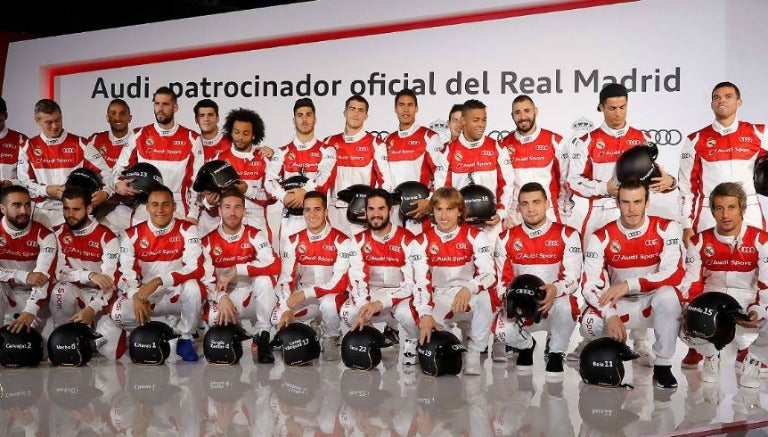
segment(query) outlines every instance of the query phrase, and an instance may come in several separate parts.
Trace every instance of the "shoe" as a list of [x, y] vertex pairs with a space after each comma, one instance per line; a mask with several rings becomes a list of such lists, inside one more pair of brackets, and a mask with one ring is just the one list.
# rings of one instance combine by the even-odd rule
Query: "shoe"
[[528, 374], [532, 373], [533, 361], [533, 353], [536, 346], [536, 342], [533, 338], [533, 343], [531, 347], [527, 349], [521, 349], [516, 360], [516, 366], [518, 374]]
[[720, 381], [720, 364], [719, 355], [715, 355], [711, 357], [704, 357], [703, 364], [701, 380], [708, 383], [714, 383]]
[[481, 375], [482, 371], [482, 368], [480, 360], [480, 354], [476, 352], [466, 352], [466, 363], [464, 367], [464, 375]]
[[194, 344], [192, 339], [179, 339], [177, 342], [176, 353], [181, 357], [183, 361], [194, 362], [198, 361], [199, 357], [195, 349]]
[[564, 358], [562, 353], [549, 353], [547, 362], [546, 366], [545, 381], [548, 382], [562, 382], [564, 373], [563, 362], [563, 358]]
[[505, 363], [509, 361], [508, 360], [506, 349], [506, 344], [496, 339], [494, 339], [492, 346], [491, 357], [493, 362]]
[[505, 345], [505, 349], [508, 359], [513, 358], [519, 353], [519, 349], [513, 347], [508, 345]]
[[[745, 359], [749, 352], [748, 348], [738, 350], [735, 365], [735, 371], [737, 375], [741, 375], [743, 367], [743, 363]], [[760, 369], [760, 376], [765, 377], [768, 373], [768, 364], [762, 363]]]
[[275, 358], [270, 346], [269, 332], [265, 330], [254, 336], [253, 340], [257, 345], [257, 362], [261, 364], [271, 364], [275, 362]]
[[653, 368], [653, 381], [656, 386], [660, 388], [669, 389], [677, 388], [678, 384], [676, 379], [672, 373], [671, 366], [667, 366], [655, 365]]
[[704, 358], [704, 357], [693, 348], [689, 348], [687, 354], [683, 359], [681, 365], [682, 368], [693, 369], [697, 368]]
[[584, 337], [579, 344], [578, 344], [574, 350], [566, 355], [566, 361], [576, 362], [580, 361], [580, 355], [584, 347], [590, 342]]
[[748, 356], [744, 360], [741, 376], [738, 381], [738, 386], [749, 388], [759, 388], [761, 384], [760, 377], [760, 368], [761, 362]]
[[402, 357], [402, 364], [409, 366], [416, 365], [418, 356], [417, 355], [417, 339], [406, 339], [404, 342]]
[[338, 361], [340, 358], [340, 349], [337, 345], [337, 342], [340, 336], [328, 336], [322, 338], [322, 355], [323, 361]]
[[399, 334], [398, 330], [394, 329], [388, 326], [385, 326], [383, 333], [384, 338], [392, 345], [398, 345], [400, 342]]
[[654, 367], [654, 357], [648, 344], [645, 340], [635, 340], [633, 343], [633, 351], [640, 356], [634, 362], [642, 366], [647, 367]]

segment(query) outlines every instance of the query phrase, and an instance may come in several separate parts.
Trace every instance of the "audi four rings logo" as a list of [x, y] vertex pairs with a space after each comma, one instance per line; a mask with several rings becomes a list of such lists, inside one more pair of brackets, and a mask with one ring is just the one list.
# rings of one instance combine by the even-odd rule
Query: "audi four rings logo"
[[386, 131], [377, 131], [373, 130], [375, 131], [369, 131], [370, 134], [374, 136], [378, 140], [382, 141], [386, 139], [388, 137], [390, 132]]
[[513, 132], [514, 131], [504, 130], [493, 130], [489, 132], [487, 136], [496, 141], [500, 141]]
[[679, 130], [675, 129], [648, 129], [643, 131], [645, 133], [658, 145], [676, 145], [681, 143], [683, 138], [683, 134]]

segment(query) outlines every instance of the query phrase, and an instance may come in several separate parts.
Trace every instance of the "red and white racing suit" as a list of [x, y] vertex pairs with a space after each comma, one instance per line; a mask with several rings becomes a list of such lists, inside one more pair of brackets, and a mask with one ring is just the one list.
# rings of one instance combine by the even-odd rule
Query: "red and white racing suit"
[[[360, 309], [368, 303], [378, 301], [382, 303], [383, 307], [379, 314], [372, 318], [372, 322], [377, 323], [382, 322], [396, 330], [398, 322], [404, 329], [399, 336], [404, 340], [417, 340], [419, 332], [411, 310], [411, 301], [415, 284], [414, 263], [421, 263], [424, 271], [425, 257], [411, 232], [400, 226], [392, 225], [390, 232], [383, 236], [379, 236], [368, 230], [356, 235], [354, 241], [359, 257], [352, 257], [349, 273], [351, 284], [350, 296], [341, 308], [340, 315], [348, 330], [354, 322]], [[422, 283], [420, 287], [425, 288], [427, 283]]]
[[[261, 231], [250, 225], [243, 225], [237, 233], [231, 235], [224, 233], [220, 226], [203, 238], [203, 251], [206, 283], [208, 282], [208, 307], [204, 314], [209, 326], [216, 324], [219, 310], [218, 303], [227, 294], [238, 311], [238, 319], [252, 321], [257, 332], [264, 330], [269, 331], [271, 327], [270, 319], [276, 303], [275, 287], [280, 268], [280, 261], [274, 252], [265, 232]], [[217, 290], [216, 277], [233, 266], [236, 270], [236, 276], [229, 283], [226, 290]]]
[[57, 138], [49, 138], [42, 134], [29, 139], [19, 153], [18, 175], [20, 183], [28, 189], [35, 204], [34, 218], [44, 225], [52, 229], [64, 222], [61, 200], [49, 198], [46, 192], [46, 187], [51, 184], [64, 185], [70, 173], [77, 168], [85, 167], [100, 175], [105, 186], [104, 190], [111, 194], [112, 172], [100, 154], [98, 150], [85, 143], [85, 139], [70, 133], [64, 132]]
[[[760, 320], [765, 318], [768, 299], [768, 233], [743, 223], [738, 236], [725, 236], [718, 234], [716, 228], [710, 228], [694, 235], [687, 249], [686, 271], [681, 288], [683, 302], [689, 302], [702, 293], [715, 291], [725, 293], [735, 298], [746, 312], [756, 311]], [[767, 334], [762, 333], [768, 324], [763, 324], [761, 328], [744, 328], [737, 325], [735, 341], [739, 350], [749, 348], [754, 353], [750, 345], [757, 332], [764, 340], [756, 344], [764, 359], [768, 359], [765, 339]], [[688, 337], [682, 329], [679, 338], [705, 356], [715, 356], [718, 352], [713, 344], [704, 339]]]
[[[17, 230], [12, 228], [4, 216], [0, 221], [0, 293], [0, 320], [4, 325], [10, 323], [19, 312], [27, 312], [36, 316], [32, 326], [41, 332], [45, 322], [38, 314], [40, 309], [48, 305], [49, 290], [54, 276], [57, 250], [56, 239], [52, 231], [33, 219], [26, 228]], [[49, 282], [40, 287], [33, 287], [25, 284], [28, 274], [33, 272], [39, 272], [48, 276]]]
[[[301, 321], [308, 322], [320, 316], [323, 337], [336, 337], [340, 335], [340, 323], [339, 310], [347, 298], [350, 285], [349, 275], [350, 258], [359, 256], [351, 240], [344, 233], [328, 225], [318, 234], [313, 234], [305, 229], [289, 237], [286, 246], [281, 249], [281, 271], [276, 290], [278, 301], [272, 316], [272, 324], [276, 326], [285, 311], [293, 311], [294, 316]], [[291, 294], [297, 292], [303, 292], [306, 299], [294, 308], [289, 308], [286, 303]]]
[[[92, 135], [88, 141], [88, 145], [99, 151], [102, 157], [110, 169], [114, 169], [117, 162], [124, 149], [134, 150], [135, 146], [134, 132], [130, 129], [128, 134], [121, 138], [115, 137], [111, 131], [103, 131]], [[130, 207], [123, 201], [119, 195], [112, 193], [110, 199], [96, 210], [94, 214], [99, 221], [110, 228], [116, 235], [130, 227], [130, 222], [132, 211]], [[120, 177], [122, 175], [113, 173], [113, 180]]]
[[386, 146], [378, 141], [373, 135], [363, 130], [356, 134], [351, 136], [340, 133], [327, 138], [324, 142], [336, 150], [336, 165], [334, 170], [328, 198], [329, 204], [328, 217], [332, 226], [344, 232], [351, 237], [365, 230], [365, 226], [350, 222], [346, 216], [348, 203], [338, 198], [339, 192], [355, 184], [360, 184], [375, 188], [382, 188], [392, 192], [392, 177], [387, 159], [387, 153]]
[[17, 168], [19, 160], [19, 152], [28, 139], [26, 135], [20, 132], [5, 127], [3, 130], [0, 130], [0, 180], [7, 180], [18, 184], [18, 179]]
[[679, 183], [682, 201], [683, 228], [690, 228], [697, 232], [716, 226], [709, 207], [709, 195], [720, 182], [739, 182], [747, 195], [747, 207], [744, 217], [745, 223], [766, 230], [766, 222], [754, 186], [753, 178], [756, 159], [768, 153], [768, 140], [765, 135], [765, 125], [735, 121], [731, 126], [725, 127], [715, 121], [711, 125], [689, 135], [686, 139], [682, 150], [679, 174]]
[[117, 271], [120, 252], [119, 239], [109, 228], [91, 219], [91, 223], [78, 230], [72, 230], [65, 224], [59, 227], [55, 232], [58, 245], [58, 253], [56, 269], [56, 281], [52, 289], [50, 305], [51, 317], [55, 327], [65, 323], [86, 306], [92, 307], [98, 323], [99, 317], [116, 298], [112, 290], [101, 291], [99, 287], [88, 278], [91, 273], [99, 273], [110, 276], [116, 284], [119, 277]]
[[[438, 188], [445, 186], [446, 174], [448, 166], [439, 135], [429, 128], [413, 124], [409, 129], [390, 133], [385, 141], [389, 166], [391, 172], [393, 189], [404, 182], [413, 181], [420, 181], [432, 191]], [[418, 222], [411, 219], [407, 220], [405, 224], [400, 223], [399, 212], [399, 206], [395, 206], [390, 217], [394, 224], [403, 225], [416, 236], [422, 233], [422, 222], [429, 220], [425, 218]]]
[[548, 218], [553, 221], [561, 222], [560, 212], [564, 209], [565, 195], [567, 191], [566, 178], [569, 162], [569, 155], [561, 135], [548, 130], [537, 127], [532, 134], [524, 136], [516, 131], [505, 137], [500, 143], [500, 147], [508, 149], [514, 173], [512, 197], [508, 215], [514, 218], [514, 223], [523, 223], [517, 208], [517, 203], [521, 186], [531, 182], [538, 182], [546, 191], [547, 198], [550, 202], [550, 207], [547, 211]]
[[[493, 319], [490, 294], [496, 283], [496, 279], [491, 245], [483, 231], [466, 224], [462, 224], [452, 231], [445, 233], [433, 228], [416, 237], [416, 242], [425, 254], [427, 262], [427, 271], [421, 263], [414, 263], [416, 284], [426, 284], [426, 287], [420, 286], [414, 288], [414, 306], [420, 318], [430, 314], [440, 326], [446, 324], [453, 325], [457, 322], [466, 321], [470, 322], [468, 349], [470, 353], [479, 353], [487, 347]], [[465, 286], [472, 295], [466, 312], [453, 314], [452, 305], [457, 294]]]
[[537, 324], [532, 317], [525, 320], [513, 321], [508, 318], [503, 308], [497, 315], [492, 331], [502, 342], [519, 349], [530, 349], [533, 345], [532, 332], [543, 330], [549, 332], [549, 352], [554, 353], [564, 353], [568, 345], [580, 312], [575, 294], [580, 293], [580, 279], [582, 267], [581, 237], [575, 229], [559, 223], [549, 221], [538, 229], [531, 229], [525, 224], [521, 224], [501, 233], [496, 244], [495, 257], [497, 276], [499, 280], [491, 300], [496, 308], [501, 305], [508, 286], [518, 275], [529, 274], [537, 276], [546, 284], [554, 285], [557, 289], [555, 300], [549, 311], [543, 315]]
[[[611, 316], [618, 316], [627, 328], [654, 328], [656, 340], [652, 348], [656, 357], [655, 365], [670, 366], [676, 345], [681, 309], [677, 288], [683, 279], [682, 234], [679, 223], [654, 216], [646, 216], [643, 224], [637, 229], [627, 229], [617, 220], [603, 227], [588, 237], [585, 251], [583, 292], [587, 307], [582, 316], [580, 334], [589, 339], [605, 336], [605, 323]], [[609, 287], [622, 281], [627, 281], [629, 289], [628, 294], [609, 306], [600, 306], [598, 300]]]

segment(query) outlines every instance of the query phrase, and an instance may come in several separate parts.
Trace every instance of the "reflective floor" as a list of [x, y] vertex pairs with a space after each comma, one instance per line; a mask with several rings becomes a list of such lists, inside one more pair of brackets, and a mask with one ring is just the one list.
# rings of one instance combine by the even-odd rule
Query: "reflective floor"
[[563, 383], [545, 383], [542, 351], [537, 351], [533, 376], [517, 376], [513, 361], [506, 364], [485, 360], [483, 376], [429, 377], [421, 374], [417, 366], [402, 367], [397, 361], [397, 350], [385, 350], [381, 368], [369, 372], [346, 369], [340, 362], [318, 363], [311, 366], [285, 368], [279, 360], [275, 365], [254, 365], [249, 353], [235, 366], [210, 365], [203, 359], [197, 363], [183, 363], [173, 359], [161, 366], [136, 366], [127, 361], [115, 364], [97, 356], [84, 368], [54, 368], [46, 363], [35, 369], [0, 369], [0, 436], [29, 435], [153, 435], [195, 436], [238, 435], [269, 436], [358, 435], [362, 436], [533, 435], [556, 436], [583, 435], [721, 435], [768, 435], [760, 426], [768, 426], [768, 397], [765, 386], [747, 392], [737, 387], [733, 363], [736, 355], [729, 349], [724, 350], [721, 385], [701, 383], [699, 370], [681, 370], [679, 364], [685, 349], [679, 345], [674, 370], [680, 385], [676, 391], [654, 389], [651, 383], [651, 369], [628, 363], [625, 381], [634, 385], [634, 389], [595, 389], [581, 384], [576, 366], [567, 367]]

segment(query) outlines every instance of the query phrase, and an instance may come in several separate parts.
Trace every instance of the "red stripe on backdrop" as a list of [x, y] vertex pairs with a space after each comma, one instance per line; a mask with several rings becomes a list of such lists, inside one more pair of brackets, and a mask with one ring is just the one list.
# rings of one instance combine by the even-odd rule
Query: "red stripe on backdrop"
[[270, 48], [382, 34], [502, 19], [514, 17], [633, 2], [640, 0], [576, 0], [548, 4], [465, 14], [355, 28], [334, 30], [263, 40], [259, 40], [214, 46], [196, 47], [166, 52], [157, 52], [149, 54], [139, 54], [116, 58], [97, 60], [87, 60], [80, 62], [44, 67], [41, 72], [46, 86], [47, 98], [55, 99], [55, 80], [59, 76], [124, 67], [166, 62]]

